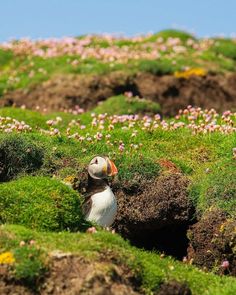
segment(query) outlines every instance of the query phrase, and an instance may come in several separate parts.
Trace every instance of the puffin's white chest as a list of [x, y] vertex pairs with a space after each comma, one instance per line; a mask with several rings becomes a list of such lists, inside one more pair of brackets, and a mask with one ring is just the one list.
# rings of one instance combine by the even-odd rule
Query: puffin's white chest
[[117, 211], [117, 202], [115, 197], [110, 187], [108, 186], [107, 186], [104, 191], [95, 194], [91, 197], [92, 201], [92, 206], [86, 217], [86, 220], [93, 221], [97, 223], [99, 225], [105, 227], [110, 227], [113, 222], [115, 218]]

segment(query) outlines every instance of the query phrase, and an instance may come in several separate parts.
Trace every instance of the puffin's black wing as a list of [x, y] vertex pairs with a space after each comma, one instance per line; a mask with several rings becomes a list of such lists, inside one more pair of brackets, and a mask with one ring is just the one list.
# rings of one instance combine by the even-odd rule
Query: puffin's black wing
[[86, 216], [89, 212], [91, 210], [92, 204], [92, 199], [91, 197], [95, 194], [101, 192], [103, 192], [108, 184], [107, 180], [105, 179], [93, 179], [89, 174], [88, 177], [88, 185], [86, 191], [86, 193], [84, 197], [84, 201], [82, 205], [82, 210], [84, 215]]
[[82, 205], [82, 211], [85, 216], [88, 214], [91, 209], [92, 205], [92, 201], [91, 197], [92, 195], [91, 194], [87, 195], [84, 199], [84, 201]]

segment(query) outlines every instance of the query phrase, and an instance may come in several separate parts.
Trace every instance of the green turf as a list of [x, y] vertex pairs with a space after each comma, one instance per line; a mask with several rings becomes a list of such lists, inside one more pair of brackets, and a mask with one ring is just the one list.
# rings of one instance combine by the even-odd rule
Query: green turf
[[32, 239], [39, 249], [43, 249], [45, 262], [46, 260], [45, 253], [49, 253], [55, 249], [63, 251], [75, 253], [77, 255], [85, 257], [89, 260], [95, 260], [99, 259], [100, 253], [106, 253], [106, 251], [115, 255], [120, 264], [124, 264], [131, 268], [141, 281], [141, 285], [147, 294], [157, 291], [161, 283], [174, 279], [180, 282], [186, 282], [191, 289], [193, 295], [202, 295], [206, 294], [213, 295], [235, 294], [236, 290], [236, 282], [234, 278], [228, 277], [222, 277], [209, 273], [205, 273], [190, 265], [186, 265], [168, 257], [163, 258], [157, 253], [149, 253], [132, 247], [116, 234], [114, 235], [105, 231], [99, 231], [95, 234], [62, 232], [58, 233], [42, 233], [30, 230], [23, 227], [10, 225], [1, 226], [0, 233], [0, 237], [1, 251], [12, 251], [16, 256], [18, 269], [17, 273], [19, 277], [33, 278], [36, 273], [44, 270], [42, 263], [43, 256], [33, 248], [31, 251], [33, 258], [29, 269], [29, 260], [23, 255], [18, 259], [18, 252], [25, 252], [29, 251], [29, 246], [23, 246], [27, 249], [19, 249], [20, 242], [24, 241], [27, 245]]
[[108, 115], [121, 114], [119, 115], [128, 114], [135, 114], [139, 113], [148, 114], [155, 114], [160, 112], [160, 108], [159, 104], [156, 103], [145, 99], [141, 99], [137, 97], [128, 97], [122, 95], [118, 96], [112, 97], [101, 103], [92, 111], [97, 114], [102, 113], [107, 113]]

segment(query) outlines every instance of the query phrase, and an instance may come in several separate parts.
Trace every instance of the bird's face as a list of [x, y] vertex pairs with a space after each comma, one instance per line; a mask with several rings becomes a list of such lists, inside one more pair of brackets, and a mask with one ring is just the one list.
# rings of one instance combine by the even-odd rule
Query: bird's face
[[118, 171], [115, 165], [108, 157], [96, 156], [90, 162], [88, 166], [88, 172], [91, 177], [95, 179], [103, 179], [108, 177], [109, 176], [115, 176], [118, 172]]

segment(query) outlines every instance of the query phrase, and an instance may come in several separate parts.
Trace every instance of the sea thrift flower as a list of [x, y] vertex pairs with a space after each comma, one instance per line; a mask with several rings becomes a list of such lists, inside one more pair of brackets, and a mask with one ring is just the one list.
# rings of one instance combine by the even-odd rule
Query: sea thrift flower
[[35, 240], [30, 240], [29, 244], [32, 246], [33, 245], [35, 245]]
[[228, 260], [224, 260], [221, 265], [222, 268], [224, 269], [228, 269], [230, 265]]
[[100, 133], [98, 131], [94, 137], [95, 139], [100, 140], [102, 139], [103, 135]]
[[125, 96], [129, 98], [133, 97], [133, 93], [130, 91], [128, 91], [124, 93]]
[[119, 145], [119, 148], [118, 148], [121, 153], [124, 151], [125, 147], [124, 143], [122, 141]]
[[88, 228], [86, 232], [89, 233], [93, 234], [97, 232], [96, 228], [95, 227], [92, 227]]
[[59, 135], [60, 133], [59, 129], [55, 129], [57, 128], [53, 129], [54, 130], [50, 133], [53, 135]]
[[46, 124], [50, 126], [51, 126], [55, 125], [55, 121], [53, 120], [50, 120], [46, 121]]

